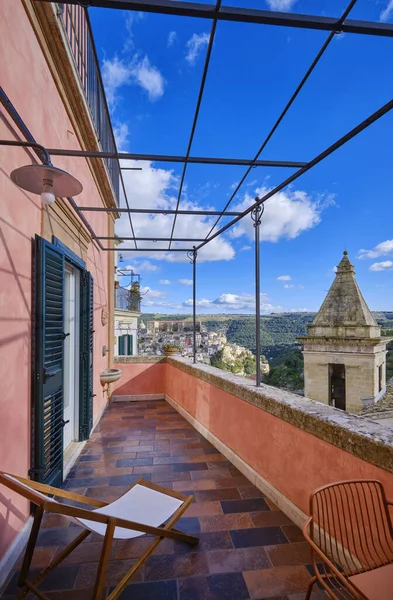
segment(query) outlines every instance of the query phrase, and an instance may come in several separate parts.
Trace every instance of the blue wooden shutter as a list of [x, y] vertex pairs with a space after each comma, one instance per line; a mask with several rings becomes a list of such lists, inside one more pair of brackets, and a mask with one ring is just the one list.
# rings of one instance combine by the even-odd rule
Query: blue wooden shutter
[[127, 355], [131, 356], [132, 354], [133, 356], [133, 336], [129, 334], [128, 336], [127, 334]]
[[123, 335], [118, 337], [118, 352], [119, 356], [124, 356], [125, 354], [125, 337], [127, 337]]
[[93, 354], [94, 330], [94, 280], [90, 273], [86, 271], [81, 271], [81, 291], [80, 314], [81, 318], [80, 339], [80, 382], [79, 439], [84, 440], [88, 439], [93, 425]]
[[32, 433], [32, 468], [29, 473], [35, 480], [56, 486], [61, 485], [63, 478], [63, 429], [64, 425], [63, 414], [63, 385], [64, 301], [64, 253], [45, 240], [36, 235], [35, 244], [34, 271], [34, 291], [33, 295], [34, 311], [33, 362]]

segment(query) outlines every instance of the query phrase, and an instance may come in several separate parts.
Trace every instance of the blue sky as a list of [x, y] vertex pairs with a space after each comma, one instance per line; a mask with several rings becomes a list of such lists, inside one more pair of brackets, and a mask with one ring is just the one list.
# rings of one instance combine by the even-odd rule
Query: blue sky
[[[390, 214], [392, 195], [393, 113], [389, 114], [266, 203], [261, 230], [261, 284], [263, 312], [318, 309], [335, 275], [333, 270], [346, 248], [355, 266], [358, 282], [372, 310], [391, 310], [391, 284], [393, 272], [393, 244]], [[141, 153], [185, 155], [211, 27], [206, 20], [91, 8], [90, 14], [119, 150]], [[191, 156], [252, 158], [328, 35], [324, 32], [221, 22], [218, 26]], [[308, 161], [393, 97], [393, 39], [343, 34], [337, 35], [261, 156], [266, 159]], [[240, 224], [205, 247], [198, 257], [198, 311], [203, 312], [252, 312], [254, 300], [254, 248], [252, 223], [248, 216]], [[125, 265], [141, 274], [144, 291], [143, 310], [151, 312], [190, 312], [192, 267], [183, 253], [133, 253], [122, 250]], [[123, 172], [131, 207], [172, 209], [176, 203], [182, 167], [176, 164], [143, 162], [143, 170]], [[190, 165], [187, 171], [180, 208], [222, 210], [245, 167]], [[235, 0], [228, 4], [339, 17], [349, 0]], [[293, 173], [293, 169], [254, 168], [229, 207], [236, 211], [248, 208], [254, 197], [267, 191]], [[358, 0], [349, 18], [393, 22], [393, 0]], [[174, 217], [143, 215], [132, 218], [137, 236], [168, 237]], [[205, 217], [178, 217], [175, 237], [205, 237], [213, 223]], [[118, 235], [130, 235], [128, 219], [125, 214], [115, 225]]]

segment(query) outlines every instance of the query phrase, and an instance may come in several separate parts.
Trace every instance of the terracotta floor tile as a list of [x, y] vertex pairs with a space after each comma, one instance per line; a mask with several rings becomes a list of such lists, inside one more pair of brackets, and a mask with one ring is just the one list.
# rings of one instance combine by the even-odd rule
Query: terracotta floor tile
[[223, 530], [228, 531], [236, 530], [243, 530], [254, 527], [250, 517], [248, 514], [231, 514], [227, 515], [221, 515], [209, 517], [200, 517], [201, 530], [202, 532], [217, 531]]
[[149, 466], [137, 466], [133, 467], [133, 473], [136, 474], [143, 474], [150, 473], [148, 474], [159, 473], [167, 473], [171, 472], [171, 465], [153, 465]]
[[266, 497], [265, 499], [268, 505], [271, 510], [280, 510], [279, 507], [268, 498]]
[[209, 470], [195, 471], [191, 471], [191, 479], [195, 480], [202, 479], [225, 479], [229, 477], [229, 473], [227, 469], [207, 469]]
[[145, 580], [157, 580], [178, 578], [194, 576], [209, 573], [206, 555], [202, 552], [194, 552], [187, 554], [179, 554], [153, 557], [149, 558], [145, 565]]
[[222, 512], [221, 503], [212, 501], [210, 502], [201, 502], [197, 503], [197, 502], [193, 503], [187, 510], [185, 514], [188, 516], [194, 516], [198, 517], [203, 516], [208, 516], [219, 515], [223, 514]]
[[[123, 592], [121, 600], [247, 600], [251, 597], [242, 573], [246, 573], [252, 598], [283, 600], [300, 600], [299, 594], [304, 594], [303, 583], [308, 580], [307, 570], [302, 563], [306, 560], [306, 547], [300, 530], [223, 456], [163, 400], [132, 403], [114, 403], [105, 412], [92, 438], [87, 443], [78, 461], [73, 467], [64, 486], [84, 495], [111, 503], [126, 492], [134, 481], [141, 478], [196, 496], [189, 509], [176, 525], [177, 529], [198, 536], [199, 543], [195, 546], [167, 539], [161, 542], [137, 576], [141, 580], [146, 576], [150, 581], [133, 580]], [[102, 537], [92, 533], [52, 575], [46, 590], [50, 600], [88, 600], [91, 596], [102, 546]], [[45, 518], [34, 563], [39, 569], [46, 565], [57, 547], [62, 548], [80, 533], [81, 528], [61, 517], [53, 515]], [[107, 592], [143, 553], [151, 543], [152, 536], [142, 536], [131, 540], [117, 540], [113, 546]], [[11, 582], [15, 586], [18, 575], [16, 571]], [[323, 600], [316, 589], [315, 600]]]
[[241, 572], [247, 570], [257, 570], [273, 567], [263, 547], [223, 550], [216, 550], [207, 553], [210, 573], [214, 573]]
[[268, 510], [269, 511], [254, 512], [250, 513], [253, 522], [256, 527], [276, 526], [287, 525], [292, 525], [291, 521], [285, 514], [280, 511], [276, 511]]
[[230, 499], [240, 499], [239, 491], [235, 488], [228, 488], [226, 489], [219, 489], [213, 490], [197, 491], [195, 495], [197, 501], [218, 501]]
[[[141, 557], [142, 555], [152, 543], [154, 538], [147, 536], [136, 538], [129, 540], [118, 540], [114, 556], [115, 559], [136, 559]], [[153, 556], [165, 554], [164, 555], [173, 553], [175, 544], [174, 540], [166, 539], [161, 541], [161, 542], [154, 551]]]
[[309, 544], [306, 542], [299, 542], [295, 543], [276, 545], [278, 546], [265, 547], [273, 566], [282, 566], [298, 564], [309, 564], [311, 561], [311, 553]]
[[[258, 546], [268, 546], [288, 543], [287, 539], [280, 527], [263, 527], [257, 528], [252, 524], [251, 528], [247, 528], [242, 529], [239, 527], [237, 531], [230, 531], [231, 538], [235, 548], [240, 548]], [[227, 517], [233, 516], [234, 517], [241, 517], [245, 515], [239, 514], [241, 515], [224, 515]], [[252, 523], [251, 518], [250, 521]]]
[[173, 472], [185, 471], [206, 470], [208, 469], [207, 464], [204, 462], [197, 462], [193, 463], [189, 462], [188, 463], [184, 463], [174, 464], [170, 465]]
[[[120, 582], [122, 578], [130, 569], [136, 561], [134, 560], [109, 560], [108, 571], [106, 581], [106, 585], [111, 586], [115, 586]], [[74, 586], [75, 588], [92, 589], [94, 588], [99, 562], [85, 564], [81, 564]], [[143, 570], [139, 569], [135, 574], [132, 581], [141, 581], [143, 577]]]
[[225, 460], [227, 460], [220, 454], [215, 453], [209, 454], [201, 454], [203, 453], [199, 454], [200, 455], [190, 457], [190, 462], [221, 462]]
[[229, 573], [212, 575], [206, 577], [196, 577], [188, 579], [179, 580], [179, 600], [249, 600], [249, 594], [243, 577], [241, 573]]
[[[80, 545], [64, 560], [64, 564], [77, 564], [88, 563], [97, 561], [98, 562], [100, 558], [103, 545], [102, 546], [102, 541], [96, 542], [90, 542], [85, 541]], [[114, 554], [114, 545], [111, 554], [111, 558]]]
[[[42, 568], [47, 567], [58, 550], [57, 546], [45, 546], [41, 547], [36, 547], [33, 557], [31, 565], [32, 569], [38, 568]], [[21, 569], [24, 556], [24, 551], [15, 566], [15, 569]]]
[[239, 490], [240, 494], [243, 499], [254, 498], [260, 498], [264, 497], [261, 491], [254, 486], [250, 485], [246, 487], [241, 487]]
[[41, 529], [50, 528], [64, 527], [68, 527], [70, 523], [69, 519], [62, 515], [55, 514], [45, 513], [41, 525]]
[[200, 490], [210, 490], [216, 488], [216, 481], [209, 479], [210, 480], [186, 481], [178, 481], [174, 482], [173, 486], [174, 490], [185, 492], [189, 491]]
[[175, 473], [164, 471], [160, 471], [158, 472], [152, 473], [151, 478], [152, 482], [171, 481], [171, 482], [180, 481], [189, 481], [191, 478], [190, 472]]
[[257, 599], [259, 600], [271, 598], [275, 596], [301, 592], [305, 592], [310, 578], [309, 574], [304, 566], [290, 566], [254, 571], [247, 571], [243, 573], [251, 599]]
[[147, 582], [133, 584], [126, 587], [121, 596], [121, 600], [178, 600], [177, 584], [176, 580], [171, 580], [169, 581]]
[[238, 476], [240, 477], [231, 477], [227, 479], [220, 479], [217, 484], [217, 487], [222, 488], [230, 488], [242, 486], [247, 485], [249, 485], [249, 481], [243, 476]]
[[262, 511], [269, 511], [269, 508], [264, 499], [260, 498], [254, 499], [228, 500], [221, 502], [221, 506], [224, 514], [236, 513], [240, 513]]
[[285, 534], [290, 542], [302, 542], [304, 541], [304, 537], [302, 532], [301, 529], [296, 526], [292, 524], [293, 525], [283, 525], [282, 528]]

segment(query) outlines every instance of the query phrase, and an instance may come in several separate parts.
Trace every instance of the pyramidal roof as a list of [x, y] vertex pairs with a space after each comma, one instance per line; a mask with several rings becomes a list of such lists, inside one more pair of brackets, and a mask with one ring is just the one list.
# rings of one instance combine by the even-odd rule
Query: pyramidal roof
[[356, 281], [354, 267], [345, 251], [342, 259], [337, 267], [336, 276], [334, 281], [322, 305], [313, 322], [313, 326], [322, 327], [378, 327], [364, 299]]

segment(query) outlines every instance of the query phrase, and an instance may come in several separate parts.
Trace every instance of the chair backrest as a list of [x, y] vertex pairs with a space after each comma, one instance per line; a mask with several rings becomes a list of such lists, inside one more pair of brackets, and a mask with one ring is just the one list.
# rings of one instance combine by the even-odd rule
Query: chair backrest
[[310, 536], [314, 542], [331, 561], [339, 565], [346, 575], [351, 575], [361, 572], [368, 571], [383, 565], [393, 562], [393, 531], [387, 502], [382, 484], [375, 480], [356, 480], [335, 483], [320, 488], [313, 493], [310, 498], [310, 514], [313, 520], [310, 529]]
[[29, 485], [29, 481], [6, 473], [0, 472], [0, 483], [24, 497], [31, 502], [37, 505], [42, 505], [46, 502], [56, 502], [56, 501], [35, 489]]

